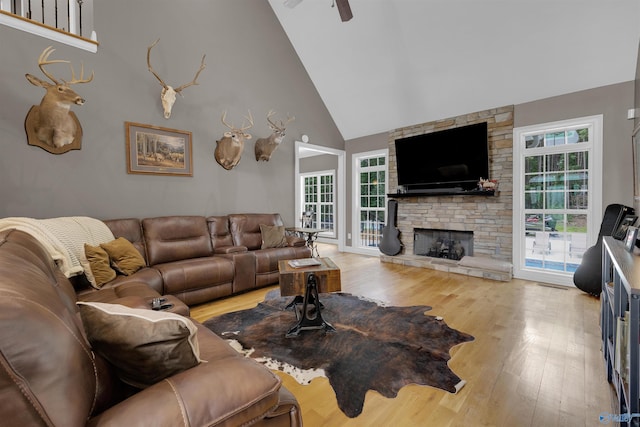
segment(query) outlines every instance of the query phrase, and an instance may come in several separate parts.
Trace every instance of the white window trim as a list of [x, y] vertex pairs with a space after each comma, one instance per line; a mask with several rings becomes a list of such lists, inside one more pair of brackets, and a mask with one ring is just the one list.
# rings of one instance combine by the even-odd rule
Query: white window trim
[[515, 128], [513, 132], [513, 224], [513, 255], [514, 277], [519, 278], [567, 286], [574, 286], [571, 273], [555, 273], [544, 271], [536, 271], [525, 268], [522, 262], [525, 248], [520, 242], [525, 233], [522, 215], [524, 208], [523, 174], [524, 168], [524, 140], [526, 135], [533, 133], [561, 131], [569, 127], [589, 126], [593, 128], [593, 133], [590, 137], [590, 146], [584, 147], [590, 149], [589, 160], [589, 190], [588, 203], [590, 212], [587, 238], [588, 246], [592, 246], [596, 241], [601, 221], [603, 184], [602, 186], [603, 170], [603, 115], [595, 115], [573, 119]]
[[[300, 149], [302, 146], [309, 150], [312, 150], [322, 154], [329, 154], [337, 156], [338, 160], [337, 179], [335, 183], [336, 198], [335, 203], [337, 203], [337, 218], [334, 222], [334, 226], [337, 227], [337, 235], [338, 251], [345, 251], [345, 224], [346, 212], [345, 169], [346, 171], [345, 151], [323, 146], [303, 142], [295, 140], [294, 188], [295, 197], [293, 218], [298, 218], [302, 214], [298, 210], [301, 205], [300, 196], [301, 193], [299, 188], [300, 182], [299, 176], [300, 172]], [[323, 241], [323, 239], [318, 239], [318, 241]], [[336, 243], [334, 241], [329, 243]]]
[[356, 246], [357, 240], [356, 233], [359, 233], [359, 205], [360, 201], [359, 176], [359, 160], [364, 157], [375, 157], [386, 156], [385, 167], [385, 219], [385, 223], [387, 214], [386, 209], [389, 180], [389, 149], [382, 149], [352, 154], [352, 195], [353, 193], [351, 212], [352, 212], [351, 239], [351, 248], [349, 252], [372, 256], [379, 256], [381, 251], [377, 248], [367, 248]]
[[26, 19], [8, 12], [6, 8], [8, 4], [8, 0], [0, 0], [0, 25], [3, 25], [32, 34], [51, 40], [94, 53], [96, 53], [98, 45], [96, 32], [92, 31], [90, 40], [43, 24]]
[[[302, 205], [305, 203], [304, 198], [304, 191], [305, 191], [303, 183], [306, 177], [315, 176], [319, 177], [322, 175], [326, 176], [329, 175], [332, 177], [333, 193], [333, 200], [332, 204], [333, 210], [333, 228], [331, 232], [325, 231], [318, 233], [318, 239], [325, 238], [335, 239], [337, 236], [336, 228], [337, 210], [336, 205], [337, 201], [336, 192], [337, 194], [336, 177], [336, 170], [332, 169], [328, 170], [316, 171], [299, 174], [300, 188], [300, 195], [301, 205], [298, 210], [302, 213]], [[317, 210], [315, 220], [318, 224], [320, 221], [320, 212]], [[321, 204], [319, 199], [317, 203]], [[317, 185], [321, 185], [319, 181]], [[320, 197], [320, 193], [318, 193], [318, 197]]]

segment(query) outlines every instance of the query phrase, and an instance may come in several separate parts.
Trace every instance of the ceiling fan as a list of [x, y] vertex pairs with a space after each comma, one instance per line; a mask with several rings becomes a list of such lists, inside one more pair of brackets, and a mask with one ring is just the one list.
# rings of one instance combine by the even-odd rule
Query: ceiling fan
[[[332, 7], [334, 7], [337, 5], [340, 16], [342, 22], [346, 22], [352, 19], [353, 15], [349, 4], [349, 0], [333, 0]], [[303, 1], [301, 0], [284, 0], [284, 6], [288, 8], [293, 8]]]

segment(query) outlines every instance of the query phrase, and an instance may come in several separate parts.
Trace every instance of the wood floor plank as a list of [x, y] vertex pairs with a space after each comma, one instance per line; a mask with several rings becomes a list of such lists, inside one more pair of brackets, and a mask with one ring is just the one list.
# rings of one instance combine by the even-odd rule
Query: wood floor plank
[[[409, 385], [400, 390], [396, 398], [389, 399], [371, 391], [367, 393], [362, 414], [354, 419], [347, 418], [338, 408], [333, 390], [325, 378], [314, 379], [309, 385], [301, 385], [286, 374], [278, 373], [285, 385], [300, 401], [305, 426], [461, 426], [599, 426], [599, 413], [611, 411], [611, 389], [607, 381], [600, 347], [599, 300], [573, 288], [560, 288], [517, 279], [501, 282], [382, 262], [378, 258], [339, 252], [333, 246], [320, 244], [320, 255], [329, 257], [341, 268], [342, 291], [384, 301], [396, 306], [425, 305], [433, 307], [425, 315], [442, 316], [449, 326], [474, 336], [475, 340], [453, 348], [449, 367], [467, 383], [456, 395], [428, 386]], [[228, 312], [254, 307], [276, 285], [192, 308], [192, 316], [200, 321]]]

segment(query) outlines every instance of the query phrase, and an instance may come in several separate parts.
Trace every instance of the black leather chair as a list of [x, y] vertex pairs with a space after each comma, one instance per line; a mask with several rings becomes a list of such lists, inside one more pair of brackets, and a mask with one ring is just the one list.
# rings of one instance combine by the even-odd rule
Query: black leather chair
[[634, 209], [625, 205], [617, 204], [612, 204], [606, 207], [598, 238], [597, 243], [585, 251], [580, 265], [574, 273], [573, 280], [576, 287], [589, 294], [595, 296], [599, 296], [602, 289], [602, 240], [603, 236], [611, 236], [625, 216], [634, 214]]

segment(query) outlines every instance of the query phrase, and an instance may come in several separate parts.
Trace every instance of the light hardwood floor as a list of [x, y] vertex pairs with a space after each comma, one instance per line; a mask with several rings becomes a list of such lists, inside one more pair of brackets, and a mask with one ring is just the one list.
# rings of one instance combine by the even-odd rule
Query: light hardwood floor
[[[401, 390], [396, 398], [388, 399], [372, 391], [368, 391], [362, 415], [352, 419], [345, 416], [337, 406], [334, 392], [324, 377], [302, 387], [286, 374], [278, 373], [286, 386], [299, 399], [305, 426], [546, 426], [600, 426], [599, 414], [611, 412], [611, 390], [606, 378], [600, 345], [599, 300], [573, 288], [561, 288], [520, 280], [500, 282], [380, 262], [378, 258], [338, 252], [332, 245], [320, 245], [320, 255], [330, 257], [341, 268], [342, 291], [386, 301], [397, 306], [428, 305], [434, 308], [426, 315], [441, 316], [448, 325], [474, 336], [476, 340], [454, 347], [449, 367], [468, 384], [456, 395], [427, 386], [409, 385]], [[199, 321], [224, 313], [254, 307], [274, 286], [192, 308], [192, 316]]]

